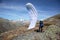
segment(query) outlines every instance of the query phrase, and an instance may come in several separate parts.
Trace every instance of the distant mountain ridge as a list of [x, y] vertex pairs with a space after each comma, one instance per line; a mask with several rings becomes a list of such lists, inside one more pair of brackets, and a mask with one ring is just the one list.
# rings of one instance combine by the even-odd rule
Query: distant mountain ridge
[[10, 30], [17, 28], [16, 27], [16, 25], [10, 22], [8, 19], [0, 18], [0, 33]]
[[60, 21], [60, 14], [56, 14], [58, 15], [55, 15], [51, 17], [44, 20], [44, 22], [46, 22], [50, 24], [55, 24]]
[[29, 24], [29, 21], [13, 21], [15, 20], [12, 21], [7, 19], [1, 18], [0, 19], [0, 33], [6, 32], [7, 31], [16, 29], [16, 28], [24, 26]]

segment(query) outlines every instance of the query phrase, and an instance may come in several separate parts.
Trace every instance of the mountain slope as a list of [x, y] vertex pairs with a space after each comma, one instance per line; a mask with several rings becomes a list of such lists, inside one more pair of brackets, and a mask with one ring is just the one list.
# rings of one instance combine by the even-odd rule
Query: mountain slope
[[[45, 20], [44, 20], [44, 25], [45, 27], [44, 28], [46, 28], [45, 32], [42, 32], [42, 33], [37, 33], [37, 32], [33, 31], [34, 32], [26, 33], [26, 34], [21, 34], [16, 37], [14, 37], [12, 40], [60, 40], [60, 14], [56, 15]], [[46, 26], [48, 26], [46, 27]], [[37, 25], [37, 24], [36, 25]], [[32, 31], [32, 30], [31, 31]]]
[[11, 21], [10, 23], [8, 19], [6, 19], [0, 18], [0, 33], [10, 30], [17, 28], [16, 27], [16, 25], [11, 23]]
[[[22, 27], [20, 27], [17, 29], [6, 32], [0, 35], [1, 38], [0, 39], [3, 40], [60, 40], [60, 27], [59, 22], [60, 24], [60, 20], [57, 16], [59, 15], [56, 16], [57, 15], [54, 16], [49, 18], [45, 20], [44, 21], [44, 28], [43, 28], [44, 32], [40, 33], [39, 31], [39, 33], [33, 30], [36, 30], [37, 26], [33, 29], [32, 30], [28, 30], [27, 32], [27, 27], [26, 26]], [[38, 25], [40, 23], [35, 24]], [[44, 30], [45, 27], [47, 29]], [[60, 16], [59, 16], [59, 17], [60, 17]]]

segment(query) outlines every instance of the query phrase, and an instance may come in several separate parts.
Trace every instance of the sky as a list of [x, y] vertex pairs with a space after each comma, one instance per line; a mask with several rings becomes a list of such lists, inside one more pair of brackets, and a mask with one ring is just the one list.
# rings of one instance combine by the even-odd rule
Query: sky
[[32, 3], [35, 7], [38, 13], [38, 20], [43, 20], [52, 16], [57, 15], [55, 14], [60, 14], [60, 7], [59, 3], [60, 5], [60, 0], [0, 0], [0, 17], [11, 20], [30, 20], [29, 14], [27, 9], [26, 8], [26, 4], [28, 3]]

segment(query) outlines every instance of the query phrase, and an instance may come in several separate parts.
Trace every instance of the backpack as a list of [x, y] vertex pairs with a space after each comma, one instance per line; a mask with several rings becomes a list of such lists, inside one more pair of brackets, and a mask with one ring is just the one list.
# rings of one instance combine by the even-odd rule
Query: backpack
[[43, 27], [44, 26], [43, 21], [40, 21], [40, 27]]

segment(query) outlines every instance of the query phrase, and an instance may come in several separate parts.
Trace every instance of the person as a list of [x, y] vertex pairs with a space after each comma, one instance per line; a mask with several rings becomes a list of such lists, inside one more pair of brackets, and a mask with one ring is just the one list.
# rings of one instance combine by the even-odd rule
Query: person
[[41, 31], [41, 33], [43, 29], [42, 29], [44, 26], [43, 21], [40, 21], [39, 24], [40, 24], [39, 27], [39, 31]]

